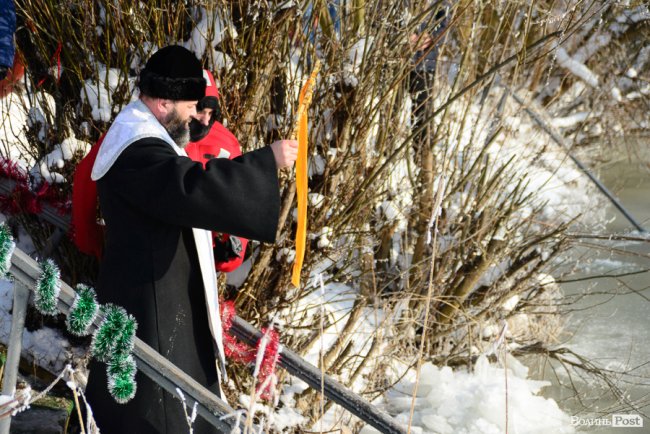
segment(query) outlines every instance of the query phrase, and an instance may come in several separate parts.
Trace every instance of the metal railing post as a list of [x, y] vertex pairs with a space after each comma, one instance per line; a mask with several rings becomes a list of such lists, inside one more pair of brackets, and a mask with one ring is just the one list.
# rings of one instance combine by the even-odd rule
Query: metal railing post
[[[12, 321], [8, 346], [6, 362], [4, 371], [3, 386], [2, 391], [3, 395], [7, 395], [14, 396], [22, 346], [22, 340], [29, 296], [30, 289], [18, 281], [14, 281], [14, 296], [12, 314]], [[0, 420], [0, 434], [9, 434], [11, 416]]]

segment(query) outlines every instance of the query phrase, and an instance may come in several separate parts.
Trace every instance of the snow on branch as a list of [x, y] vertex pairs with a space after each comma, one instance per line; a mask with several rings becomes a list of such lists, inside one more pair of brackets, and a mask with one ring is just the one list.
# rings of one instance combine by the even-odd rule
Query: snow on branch
[[581, 79], [594, 88], [598, 87], [599, 77], [584, 64], [576, 60], [569, 55], [563, 47], [559, 47], [556, 52], [557, 62], [563, 67], [573, 74]]
[[647, 45], [641, 49], [632, 67], [626, 71], [626, 76], [630, 78], [637, 78], [639, 71], [642, 71], [646, 65], [650, 62], [650, 45]]

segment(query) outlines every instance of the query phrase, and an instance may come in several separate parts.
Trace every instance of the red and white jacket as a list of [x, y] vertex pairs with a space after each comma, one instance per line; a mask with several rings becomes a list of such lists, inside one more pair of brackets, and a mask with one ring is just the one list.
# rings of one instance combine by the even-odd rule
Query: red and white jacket
[[[242, 154], [240, 145], [236, 137], [223, 125], [219, 121], [214, 120], [209, 132], [204, 138], [194, 142], [190, 142], [185, 149], [188, 157], [195, 161], [199, 161], [205, 166], [208, 161], [213, 158], [223, 158], [234, 159]], [[241, 250], [237, 257], [224, 261], [215, 261], [216, 270], [222, 272], [229, 272], [234, 270], [242, 264], [248, 241], [246, 238], [237, 237], [241, 244]], [[204, 69], [204, 76], [206, 80], [206, 92], [205, 97], [219, 98], [218, 88], [212, 74], [208, 71]], [[228, 242], [229, 235], [213, 233], [213, 244]]]
[[[233, 134], [224, 126], [215, 120], [209, 133], [202, 139], [196, 142], [191, 142], [185, 149], [187, 154], [192, 160], [199, 161], [205, 166], [208, 160], [215, 158], [227, 158], [232, 159], [238, 157], [242, 154], [239, 142]], [[242, 248], [238, 257], [222, 262], [217, 261], [215, 264], [217, 271], [225, 272], [229, 272], [234, 270], [242, 264], [248, 240], [244, 238], [238, 237], [241, 243]], [[214, 242], [226, 242], [229, 236], [228, 234], [221, 234], [213, 233]]]

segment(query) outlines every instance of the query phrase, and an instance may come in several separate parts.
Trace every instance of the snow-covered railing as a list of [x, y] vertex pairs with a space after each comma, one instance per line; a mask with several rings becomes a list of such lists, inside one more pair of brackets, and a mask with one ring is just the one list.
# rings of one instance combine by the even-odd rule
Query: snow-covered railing
[[[220, 416], [232, 413], [233, 409], [143, 342], [136, 338], [133, 355], [136, 360], [138, 369], [174, 396], [178, 396], [177, 387], [190, 399], [190, 406], [197, 401], [199, 414], [222, 432], [231, 433], [233, 417], [222, 420]], [[360, 419], [384, 433], [393, 434], [402, 434], [407, 432], [404, 426], [400, 425], [388, 414], [382, 411], [332, 378], [323, 374], [321, 370], [307, 362], [291, 350], [283, 347], [279, 363], [288, 373], [300, 379], [319, 392], [322, 390], [326, 398], [338, 404]], [[38, 263], [17, 248], [12, 258], [11, 273], [28, 288], [32, 288], [41, 271]], [[69, 217], [61, 215], [52, 207], [44, 203], [40, 217], [56, 227], [57, 231], [48, 242], [46, 249], [53, 250], [61, 234], [66, 234], [69, 226]], [[263, 334], [244, 320], [235, 315], [230, 332], [236, 337], [254, 348]], [[74, 301], [74, 290], [62, 281], [59, 309], [66, 314]], [[6, 179], [0, 179], [0, 194], [10, 194], [15, 183]]]

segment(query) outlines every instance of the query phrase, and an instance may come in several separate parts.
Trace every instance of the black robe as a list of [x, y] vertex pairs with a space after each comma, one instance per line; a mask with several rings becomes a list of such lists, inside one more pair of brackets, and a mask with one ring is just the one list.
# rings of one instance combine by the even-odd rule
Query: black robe
[[[215, 159], [208, 162], [205, 169], [199, 163], [178, 155], [170, 145], [159, 139], [140, 139], [126, 148], [106, 174], [98, 182], [100, 205], [106, 224], [106, 242], [97, 289], [100, 303], [113, 303], [123, 307], [138, 320], [137, 336], [214, 393], [219, 394], [219, 383], [213, 340], [209, 328], [202, 278], [191, 227], [224, 232], [271, 243], [275, 238], [280, 204], [277, 170], [272, 150], [267, 147], [246, 154], [233, 160]], [[117, 404], [108, 393], [105, 364], [92, 362], [87, 392], [98, 426], [103, 434], [175, 434], [189, 432], [180, 402], [139, 372], [136, 377], [137, 387], [135, 398], [126, 404]], [[194, 434], [217, 432], [199, 416], [194, 425]]]

